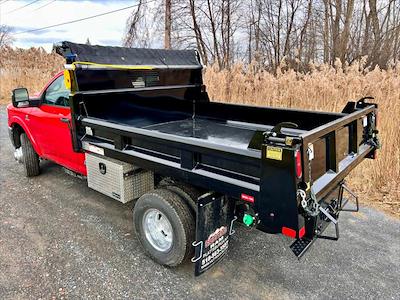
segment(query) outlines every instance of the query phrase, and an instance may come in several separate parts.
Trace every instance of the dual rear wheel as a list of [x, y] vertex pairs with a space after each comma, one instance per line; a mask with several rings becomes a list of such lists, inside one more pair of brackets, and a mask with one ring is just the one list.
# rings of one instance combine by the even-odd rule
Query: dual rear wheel
[[184, 198], [177, 193], [164, 187], [155, 190], [140, 197], [135, 205], [133, 212], [133, 218], [134, 228], [137, 234], [139, 240], [148, 256], [160, 264], [172, 267], [179, 265], [192, 255], [192, 243], [195, 238], [195, 219], [193, 213]]

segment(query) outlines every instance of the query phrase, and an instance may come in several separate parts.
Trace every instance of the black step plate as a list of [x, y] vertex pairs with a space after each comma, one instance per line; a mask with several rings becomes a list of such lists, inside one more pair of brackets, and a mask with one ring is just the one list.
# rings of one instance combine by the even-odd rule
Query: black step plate
[[294, 241], [290, 247], [291, 249], [298, 258], [300, 258], [306, 251], [311, 245], [314, 240], [310, 239], [296, 239], [298, 240]]

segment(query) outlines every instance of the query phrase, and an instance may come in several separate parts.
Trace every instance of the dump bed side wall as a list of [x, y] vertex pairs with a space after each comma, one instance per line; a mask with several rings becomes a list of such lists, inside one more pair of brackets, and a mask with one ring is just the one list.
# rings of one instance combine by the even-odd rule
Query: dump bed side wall
[[[338, 171], [338, 164], [350, 154], [357, 154], [358, 150], [358, 146], [362, 144], [363, 128], [362, 123], [362, 119], [359, 119], [348, 125], [336, 130], [335, 137], [331, 134], [319, 138], [312, 143], [314, 148], [314, 158], [311, 162], [311, 175], [312, 181], [316, 180], [325, 174], [329, 170]], [[308, 168], [308, 162], [306, 162], [305, 168]]]
[[[341, 173], [351, 160], [357, 159], [361, 155], [366, 156], [365, 151], [374, 148], [367, 145], [374, 145], [374, 138], [371, 134], [375, 129], [375, 122], [376, 106], [372, 105], [362, 107], [358, 109], [339, 120], [323, 126], [302, 135], [303, 141], [303, 145], [302, 149], [303, 153], [303, 171], [304, 181], [311, 184], [314, 182], [330, 182], [326, 179]], [[322, 193], [317, 196], [322, 197], [329, 192], [329, 188], [323, 187], [323, 193], [318, 189], [317, 193]], [[310, 161], [309, 149], [313, 149], [313, 157]]]
[[261, 124], [266, 124], [274, 126], [282, 122], [291, 122], [298, 125], [298, 129], [306, 131], [313, 129], [333, 121], [346, 115], [345, 114], [302, 110], [280, 108], [266, 107], [252, 106], [214, 102], [208, 103], [199, 103], [196, 107], [196, 111], [198, 114], [212, 118], [225, 118], [230, 120], [237, 121]]

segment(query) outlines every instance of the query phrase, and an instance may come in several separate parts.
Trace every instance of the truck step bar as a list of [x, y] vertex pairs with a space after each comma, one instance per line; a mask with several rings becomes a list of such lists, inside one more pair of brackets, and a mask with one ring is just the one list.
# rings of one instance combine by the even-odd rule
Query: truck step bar
[[303, 255], [309, 248], [314, 242], [317, 239], [312, 239], [305, 238], [301, 239], [298, 239], [294, 242], [292, 243], [290, 247], [294, 254], [300, 259]]
[[[344, 182], [340, 183], [338, 198], [336, 202], [336, 207], [329, 206], [325, 208], [319, 205], [320, 214], [318, 218], [319, 225], [317, 226], [318, 230], [317, 234], [313, 238], [309, 238], [305, 237], [296, 239], [290, 246], [291, 249], [298, 259], [302, 257], [310, 247], [318, 238], [336, 241], [340, 238], [339, 229], [339, 225], [338, 220], [340, 211], [353, 212], [359, 212], [359, 203], [358, 196], [346, 186]], [[327, 236], [322, 234], [331, 222], [335, 225], [335, 236]], [[355, 208], [345, 209], [344, 207], [352, 198], [355, 203]], [[345, 199], [343, 196], [345, 192], [350, 196]], [[322, 200], [320, 203], [324, 202]]]

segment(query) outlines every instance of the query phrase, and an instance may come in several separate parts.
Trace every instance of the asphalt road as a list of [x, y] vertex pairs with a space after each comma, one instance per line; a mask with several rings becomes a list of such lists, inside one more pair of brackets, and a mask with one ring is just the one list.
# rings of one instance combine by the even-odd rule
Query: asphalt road
[[1, 106], [0, 114], [0, 299], [76, 298], [185, 299], [201, 298], [214, 299], [349, 299], [399, 299], [400, 285], [400, 222], [377, 211], [369, 208], [362, 208], [360, 214], [343, 213], [340, 220], [341, 236], [339, 241], [318, 240], [302, 260], [298, 261], [288, 247], [291, 241], [282, 236], [263, 234], [264, 233], [239, 227], [231, 242], [228, 254], [216, 267], [198, 278], [193, 277], [193, 265], [189, 262], [173, 270], [160, 266], [144, 255], [132, 228], [132, 203], [128, 205], [121, 204], [88, 188], [85, 181], [69, 176], [58, 166], [49, 162], [41, 162], [42, 173], [39, 177], [28, 179], [23, 176], [22, 166], [15, 162], [12, 155], [12, 147], [8, 139], [5, 107]]

